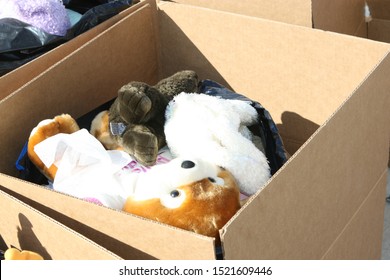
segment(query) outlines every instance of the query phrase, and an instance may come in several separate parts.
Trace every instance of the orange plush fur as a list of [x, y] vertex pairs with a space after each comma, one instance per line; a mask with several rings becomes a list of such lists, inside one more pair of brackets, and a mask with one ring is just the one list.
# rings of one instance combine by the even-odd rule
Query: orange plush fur
[[44, 260], [42, 256], [36, 252], [24, 250], [20, 251], [18, 249], [14, 248], [10, 248], [6, 250], [4, 254], [4, 259], [7, 260]]
[[59, 133], [67, 133], [69, 134], [79, 130], [79, 127], [75, 120], [68, 114], [62, 114], [54, 118], [41, 121], [32, 131], [29, 138], [28, 143], [28, 155], [30, 159], [35, 165], [49, 180], [53, 180], [57, 171], [57, 168], [54, 164], [47, 168], [34, 151], [34, 147], [39, 143], [50, 137], [55, 135]]
[[90, 133], [102, 143], [104, 147], [108, 150], [123, 150], [123, 147], [119, 145], [117, 141], [111, 136], [109, 129], [109, 115], [107, 110], [99, 113], [93, 120], [91, 124], [91, 126]]
[[239, 190], [235, 180], [229, 171], [221, 170], [217, 176], [224, 180], [224, 185], [219, 185], [212, 182], [207, 178], [182, 186], [178, 186], [176, 190], [184, 192], [185, 198], [183, 202], [176, 208], [167, 208], [161, 202], [160, 198], [156, 198], [145, 200], [135, 200], [131, 197], [128, 198], [124, 206], [123, 210], [130, 213], [146, 218], [164, 223], [200, 234], [215, 238], [218, 245], [220, 242], [219, 231], [232, 217], [237, 212], [240, 207], [239, 194]]

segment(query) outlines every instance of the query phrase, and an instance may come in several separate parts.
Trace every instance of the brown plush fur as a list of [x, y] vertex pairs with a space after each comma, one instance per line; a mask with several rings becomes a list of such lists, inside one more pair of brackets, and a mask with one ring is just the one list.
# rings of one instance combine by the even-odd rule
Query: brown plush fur
[[143, 217], [164, 223], [200, 234], [216, 238], [217, 245], [220, 241], [219, 236], [219, 231], [232, 217], [240, 207], [239, 195], [239, 191], [235, 180], [228, 171], [221, 171], [218, 176], [224, 180], [225, 184], [224, 186], [214, 184], [207, 178], [190, 184], [178, 187], [177, 190], [181, 190], [185, 192], [186, 198], [182, 204], [177, 208], [170, 209], [163, 206], [158, 198], [146, 200], [137, 201], [129, 197], [124, 206], [123, 210], [130, 213]]
[[70, 115], [66, 114], [61, 115], [57, 116], [51, 120], [45, 120], [39, 123], [32, 131], [29, 138], [28, 143], [28, 147], [27, 152], [30, 159], [35, 165], [49, 180], [53, 180], [57, 171], [57, 168], [54, 164], [47, 168], [34, 151], [34, 147], [39, 143], [50, 137], [55, 135], [59, 133], [67, 133], [69, 134], [79, 130], [79, 127], [74, 119]]
[[105, 136], [101, 138], [104, 141], [102, 145], [111, 145], [107, 143], [117, 142], [119, 146], [123, 147], [123, 150], [131, 155], [140, 163], [146, 166], [154, 165], [156, 161], [158, 150], [166, 145], [164, 130], [165, 116], [165, 110], [168, 103], [174, 96], [182, 92], [186, 92], [193, 93], [198, 92], [198, 76], [194, 71], [187, 70], [176, 73], [162, 80], [154, 86], [149, 85], [143, 82], [133, 81], [121, 87], [118, 92], [118, 96], [110, 107], [108, 113], [109, 119], [109, 123], [120, 123], [126, 126], [121, 135], [113, 135], [108, 128], [107, 130], [112, 139]]

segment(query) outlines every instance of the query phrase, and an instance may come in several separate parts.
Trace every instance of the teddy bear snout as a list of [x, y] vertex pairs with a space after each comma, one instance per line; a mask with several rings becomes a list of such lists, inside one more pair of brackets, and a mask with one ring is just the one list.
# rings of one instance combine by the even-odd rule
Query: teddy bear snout
[[195, 165], [195, 163], [194, 162], [189, 160], [186, 160], [182, 162], [181, 167], [185, 169], [189, 169], [194, 167]]

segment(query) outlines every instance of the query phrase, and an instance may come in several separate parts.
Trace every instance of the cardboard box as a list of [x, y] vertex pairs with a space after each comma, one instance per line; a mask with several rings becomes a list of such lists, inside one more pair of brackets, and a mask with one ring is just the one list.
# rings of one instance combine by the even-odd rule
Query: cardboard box
[[364, 16], [364, 0], [269, 0], [240, 0], [242, 1], [228, 0], [221, 1], [217, 0], [174, 0], [173, 2], [188, 4], [230, 12], [284, 22], [291, 24], [309, 27], [351, 35], [365, 37], [367, 32]]
[[97, 244], [31, 207], [10, 195], [0, 190], [0, 204], [3, 210], [1, 215], [2, 221], [0, 224], [0, 249], [4, 251], [9, 248], [16, 248], [20, 250], [30, 250], [38, 253], [46, 260], [64, 260], [68, 259], [83, 260], [90, 259], [99, 260], [110, 259], [115, 260], [120, 258]]
[[0, 144], [0, 184], [4, 186], [2, 190], [10, 193], [123, 258], [130, 259], [215, 259], [215, 251], [213, 239], [96, 205], [17, 179], [14, 163], [32, 128], [41, 120], [65, 112], [77, 118], [116, 96], [118, 88], [132, 80], [153, 83], [181, 69], [194, 69], [202, 79], [212, 79], [261, 103], [271, 114], [279, 129], [291, 158], [221, 231], [224, 259], [379, 259], [381, 254], [387, 169], [389, 88], [390, 61], [388, 44], [241, 15], [204, 8], [166, 2], [161, 2], [157, 7], [154, 1], [148, 0], [141, 3], [138, 9], [82, 46], [14, 92], [0, 102], [0, 131], [3, 138]]

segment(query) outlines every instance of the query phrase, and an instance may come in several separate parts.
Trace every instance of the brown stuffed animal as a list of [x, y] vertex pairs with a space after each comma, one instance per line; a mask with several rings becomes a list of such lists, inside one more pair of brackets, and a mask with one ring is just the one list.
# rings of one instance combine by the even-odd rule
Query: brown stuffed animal
[[182, 92], [198, 93], [198, 75], [193, 71], [186, 70], [178, 72], [171, 76], [162, 80], [154, 86], [141, 82], [131, 82], [123, 86], [118, 92], [118, 96], [108, 111], [103, 111], [93, 120], [90, 132], [108, 149], [122, 149], [134, 157], [140, 163], [146, 166], [155, 165], [158, 150], [166, 145], [164, 132], [165, 114], [165, 110], [168, 103], [174, 96]]

